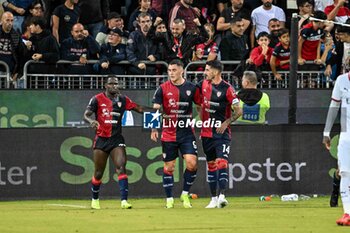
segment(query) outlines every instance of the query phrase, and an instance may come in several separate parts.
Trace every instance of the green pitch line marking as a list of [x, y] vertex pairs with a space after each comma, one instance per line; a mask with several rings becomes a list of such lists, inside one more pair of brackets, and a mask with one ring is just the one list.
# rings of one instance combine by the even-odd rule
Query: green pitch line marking
[[88, 207], [80, 205], [76, 205], [62, 204], [48, 204], [46, 205], [53, 206], [64, 207], [79, 208], [86, 208]]

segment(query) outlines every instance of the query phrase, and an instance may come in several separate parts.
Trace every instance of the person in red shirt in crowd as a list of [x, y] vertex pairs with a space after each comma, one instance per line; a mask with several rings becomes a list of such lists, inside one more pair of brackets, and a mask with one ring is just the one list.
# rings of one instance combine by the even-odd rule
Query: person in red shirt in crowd
[[195, 22], [194, 23], [194, 19], [198, 18], [200, 14], [201, 13], [195, 10], [198, 10], [192, 7], [193, 1], [194, 0], [180, 0], [180, 1], [176, 3], [174, 7], [171, 10], [169, 16], [169, 28], [171, 28], [173, 24], [174, 20], [179, 18], [184, 20], [187, 32], [193, 33], [197, 32], [197, 26]]
[[[303, 27], [300, 32], [298, 43], [298, 64], [301, 65], [305, 64], [305, 61], [313, 61], [317, 64], [321, 64], [322, 62], [320, 58], [321, 56], [321, 39], [324, 35], [324, 31], [323, 28], [325, 27], [324, 23], [316, 20], [311, 20], [311, 22]], [[313, 17], [322, 20], [326, 20], [327, 16], [324, 12], [320, 11], [316, 11], [313, 15]]]
[[271, 57], [273, 50], [269, 45], [270, 41], [270, 37], [269, 33], [265, 32], [262, 32], [258, 34], [257, 40], [258, 46], [253, 49], [250, 55], [250, 57], [249, 62], [257, 67], [258, 67], [262, 68], [266, 70], [266, 65], [269, 65]]
[[280, 30], [279, 39], [280, 42], [275, 47], [270, 60], [270, 64], [271, 70], [276, 80], [282, 80], [282, 78], [281, 74], [277, 73], [276, 68], [278, 68], [284, 70], [289, 70], [290, 56], [290, 39], [289, 30], [284, 28]]
[[334, 4], [332, 5], [328, 5], [324, 10], [324, 11], [327, 16], [327, 20], [330, 20], [343, 23], [350, 17], [350, 9], [344, 4], [348, 3], [348, 0], [334, 0]]

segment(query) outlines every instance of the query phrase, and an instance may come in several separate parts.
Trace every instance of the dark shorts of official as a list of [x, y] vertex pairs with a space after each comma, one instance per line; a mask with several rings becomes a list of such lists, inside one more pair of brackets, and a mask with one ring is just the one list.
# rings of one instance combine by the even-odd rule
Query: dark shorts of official
[[176, 159], [179, 155], [179, 150], [181, 154], [181, 155], [188, 154], [192, 154], [196, 156], [197, 156], [197, 149], [196, 140], [193, 134], [187, 136], [182, 138], [175, 142], [166, 142], [162, 141], [163, 161], [166, 162], [172, 161]]
[[227, 160], [230, 152], [230, 140], [219, 138], [210, 138], [202, 137], [201, 140], [202, 140], [202, 144], [203, 150], [206, 156], [207, 161], [212, 161], [218, 159], [216, 158], [221, 158]]
[[93, 149], [99, 149], [109, 154], [114, 148], [119, 147], [126, 147], [124, 137], [121, 135], [117, 135], [119, 136], [108, 137], [110, 138], [102, 137], [96, 137], [94, 143]]

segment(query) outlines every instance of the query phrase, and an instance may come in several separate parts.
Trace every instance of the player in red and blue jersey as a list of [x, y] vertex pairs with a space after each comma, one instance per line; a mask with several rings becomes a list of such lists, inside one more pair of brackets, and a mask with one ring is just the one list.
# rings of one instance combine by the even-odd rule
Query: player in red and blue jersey
[[[128, 177], [126, 173], [126, 160], [125, 141], [122, 135], [122, 130], [121, 121], [125, 110], [133, 110], [140, 113], [143, 113], [143, 108], [131, 100], [127, 96], [120, 94], [118, 87], [118, 79], [113, 76], [109, 76], [105, 85], [106, 91], [92, 97], [88, 105], [84, 114], [84, 120], [89, 123], [92, 128], [96, 130], [96, 135], [93, 146], [93, 158], [95, 166], [94, 174], [92, 178], [92, 197], [91, 208], [96, 209], [100, 209], [99, 196], [100, 187], [107, 160], [110, 155], [117, 171], [121, 197], [121, 207], [124, 209], [128, 209], [133, 208], [131, 204], [127, 202], [128, 192]], [[91, 117], [95, 114], [95, 118]]]
[[206, 63], [205, 72], [205, 79], [198, 84], [202, 96], [201, 113], [201, 119], [203, 122], [203, 126], [201, 132], [202, 145], [207, 158], [207, 176], [212, 198], [209, 204], [206, 208], [221, 208], [229, 204], [225, 198], [225, 192], [228, 181], [228, 173], [227, 169], [228, 165], [228, 157], [230, 152], [231, 130], [229, 125], [241, 116], [242, 111], [239, 105], [239, 101], [233, 88], [230, 84], [222, 79], [221, 74], [223, 68], [221, 62], [217, 60], [213, 60]]
[[[188, 193], [196, 177], [197, 167], [197, 148], [193, 129], [194, 123], [192, 116], [192, 102], [199, 105], [201, 100], [199, 91], [193, 83], [186, 81], [183, 77], [184, 70], [182, 61], [175, 59], [168, 64], [168, 75], [170, 80], [160, 85], [153, 97], [153, 108], [158, 110], [162, 107], [163, 118], [161, 139], [162, 143], [164, 167], [163, 172], [163, 186], [167, 197], [166, 208], [174, 208], [174, 200], [172, 191], [174, 184], [173, 171], [174, 173], [176, 160], [179, 155], [179, 150], [186, 163], [186, 169], [183, 175], [184, 179], [183, 188], [181, 199], [185, 208], [192, 208]], [[152, 130], [151, 137], [152, 141], [157, 141], [158, 137], [158, 130]]]

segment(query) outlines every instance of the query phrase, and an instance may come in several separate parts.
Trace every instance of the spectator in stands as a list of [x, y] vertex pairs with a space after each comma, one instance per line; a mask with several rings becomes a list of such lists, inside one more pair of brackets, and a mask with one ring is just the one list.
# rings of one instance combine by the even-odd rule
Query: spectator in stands
[[273, 50], [269, 45], [270, 41], [270, 37], [268, 33], [266, 32], [260, 32], [257, 38], [257, 42], [258, 46], [253, 49], [250, 55], [250, 63], [255, 65], [255, 66], [261, 70], [269, 70], [270, 68], [270, 61]]
[[233, 18], [237, 16], [241, 18], [242, 18], [244, 25], [244, 29], [245, 33], [249, 33], [248, 28], [249, 27], [251, 22], [251, 18], [249, 10], [243, 7], [244, 1], [245, 0], [231, 0], [232, 6], [224, 9], [219, 18], [217, 22], [217, 31], [223, 32], [223, 36], [231, 33], [231, 26], [230, 22]]
[[[350, 32], [349, 27], [345, 26], [338, 25], [336, 28], [335, 32], [336, 34], [336, 38], [338, 38], [338, 41], [336, 41], [335, 50], [333, 52], [331, 57], [327, 62], [326, 76], [335, 75], [336, 78], [340, 75], [350, 71]], [[336, 65], [336, 73], [332, 75], [332, 66], [333, 66]], [[346, 22], [346, 24], [350, 24], [350, 17]]]
[[244, 27], [245, 29], [244, 23], [242, 18], [238, 17], [234, 17], [231, 21], [231, 33], [222, 38], [219, 48], [221, 55], [221, 60], [232, 61], [237, 61], [246, 60], [249, 56], [249, 49], [247, 41], [247, 37], [244, 34]]
[[13, 28], [19, 32], [20, 33], [22, 33], [22, 25], [24, 21], [25, 17], [25, 13], [27, 12], [29, 7], [32, 3], [35, 0], [8, 0], [4, 2], [3, 5], [5, 8], [7, 10], [13, 13], [14, 15], [14, 21]]
[[125, 70], [123, 65], [119, 65], [117, 64], [121, 61], [126, 60], [126, 45], [121, 43], [122, 39], [123, 32], [118, 28], [115, 28], [111, 29], [108, 35], [108, 41], [106, 44], [102, 44], [101, 48], [99, 64], [99, 70], [101, 74], [113, 74], [120, 75], [125, 74]]
[[300, 19], [299, 20], [299, 24], [298, 22], [299, 29], [303, 28], [303, 26], [304, 26], [310, 22], [309, 19], [312, 13], [313, 13], [314, 5], [314, 1], [312, 0], [297, 0], [297, 4], [299, 12]]
[[[216, 42], [214, 37], [215, 33], [215, 29], [213, 24], [209, 23], [208, 23], [204, 25], [204, 27], [208, 34], [208, 39], [206, 42], [199, 44], [195, 46], [195, 52], [194, 50], [192, 61], [208, 61], [217, 59], [218, 55], [218, 46]], [[204, 71], [204, 67], [202, 66], [196, 70], [200, 71]]]
[[[23, 44], [21, 40], [20, 34], [14, 30], [13, 25], [14, 17], [11, 12], [4, 12], [1, 17], [0, 36], [0, 60], [6, 63], [9, 67], [13, 80], [17, 80], [17, 75], [19, 71], [20, 57], [22, 53], [23, 49]], [[0, 68], [0, 73], [5, 71], [1, 65]]]
[[152, 34], [152, 30], [155, 30], [154, 35], [154, 40], [158, 47], [159, 56], [160, 56], [159, 60], [165, 61], [167, 57], [167, 51], [166, 47], [169, 40], [169, 37], [167, 27], [167, 23], [164, 21], [159, 17], [157, 17], [157, 18], [150, 30], [151, 35]]
[[31, 71], [37, 73], [54, 73], [55, 69], [56, 63], [59, 59], [59, 46], [56, 40], [53, 36], [50, 31], [46, 29], [47, 23], [45, 17], [33, 17], [30, 25], [31, 35], [30, 39], [31, 44], [27, 44], [27, 49], [24, 56], [26, 61], [32, 59], [36, 61], [43, 61], [47, 64], [34, 64], [29, 67]]
[[216, 24], [218, 16], [220, 15], [217, 9], [216, 4], [217, 6], [216, 1], [218, 0], [202, 0], [200, 1], [196, 0], [198, 1], [193, 1], [193, 6], [194, 8], [206, 21], [207, 22], [211, 23]]
[[147, 64], [141, 61], [148, 61], [153, 62], [159, 60], [159, 56], [158, 47], [154, 40], [153, 41], [153, 36], [148, 33], [152, 24], [151, 17], [148, 13], [141, 12], [138, 19], [139, 30], [131, 32], [129, 38], [127, 46], [127, 60], [133, 64], [129, 68], [129, 73], [137, 75], [146, 75], [144, 74], [152, 75], [156, 74], [155, 67]]
[[111, 29], [116, 28], [120, 29], [122, 32], [122, 38], [124, 37], [128, 37], [129, 33], [128, 32], [124, 32], [123, 29], [124, 25], [123, 24], [123, 20], [121, 16], [116, 12], [110, 12], [110, 13], [107, 18], [107, 25], [103, 25], [100, 30], [96, 37], [96, 41], [98, 42], [100, 46], [103, 44], [107, 43], [108, 37], [107, 38], [108, 33]]
[[153, 23], [155, 22], [157, 15], [155, 11], [151, 8], [151, 0], [138, 0], [139, 4], [139, 7], [133, 11], [129, 18], [128, 27], [129, 32], [130, 32], [134, 31], [137, 27], [137, 21], [138, 15], [142, 12], [148, 13], [151, 17]]
[[168, 24], [169, 13], [170, 11], [174, 6], [177, 1], [178, 0], [152, 0], [152, 4], [151, 5], [152, 7], [155, 11], [158, 17], [162, 18], [166, 25], [168, 25], [167, 22]]
[[79, 21], [80, 23], [84, 25], [87, 30], [88, 30], [90, 35], [94, 38], [96, 38], [96, 36], [100, 29], [103, 25], [104, 24], [104, 20], [106, 20], [110, 11], [109, 6], [109, 0], [79, 0], [79, 5], [81, 9], [81, 15]]
[[[298, 64], [301, 65], [305, 64], [305, 61], [314, 61], [315, 64], [322, 64], [322, 61], [320, 59], [321, 55], [320, 48], [321, 42], [320, 40], [324, 35], [323, 27], [324, 29], [324, 23], [319, 21], [311, 20], [309, 24], [305, 25], [301, 30], [298, 42]], [[318, 19], [325, 20], [327, 17], [325, 13], [321, 11], [316, 11], [312, 16]]]
[[279, 42], [279, 32], [281, 28], [281, 24], [279, 20], [277, 18], [273, 18], [269, 20], [269, 26], [268, 26], [270, 34], [270, 42], [269, 47], [274, 48]]
[[274, 50], [271, 57], [270, 64], [271, 70], [276, 80], [282, 80], [282, 77], [280, 73], [277, 73], [277, 69], [275, 68], [279, 68], [281, 70], [289, 70], [290, 58], [290, 41], [289, 30], [284, 28], [280, 29], [279, 36], [279, 42], [274, 49]]
[[185, 66], [191, 61], [193, 53], [193, 48], [197, 45], [203, 43], [208, 40], [208, 34], [204, 27], [200, 22], [198, 18], [194, 18], [194, 23], [199, 29], [200, 33], [196, 34], [191, 33], [186, 30], [185, 20], [181, 19], [175, 19], [172, 24], [171, 29], [171, 34], [169, 35], [169, 39], [167, 43], [167, 50], [168, 56], [166, 61], [170, 61], [174, 59], [181, 59]]
[[191, 33], [196, 33], [197, 31], [197, 26], [194, 22], [194, 19], [198, 18], [200, 14], [200, 12], [196, 11], [191, 5], [193, 4], [193, 0], [180, 0], [180, 1], [176, 3], [174, 7], [171, 9], [169, 17], [169, 28], [171, 28], [175, 19], [183, 19], [185, 23], [186, 30]]
[[[23, 32], [27, 29], [24, 26], [25, 22], [31, 22], [31, 19], [34, 17], [43, 17], [44, 15], [44, 10], [42, 5], [41, 0], [36, 0], [29, 6], [28, 11], [29, 11], [25, 18], [25, 19], [22, 25], [22, 32]], [[27, 24], [28, 26], [28, 23]]]
[[99, 52], [100, 48], [98, 44], [91, 35], [88, 35], [88, 32], [85, 30], [83, 24], [78, 23], [73, 26], [71, 31], [72, 37], [65, 40], [61, 43], [61, 59], [70, 61], [74, 61], [78, 62], [68, 66], [68, 73], [73, 74], [87, 74], [91, 73], [91, 66], [87, 64], [88, 60], [93, 59], [97, 59]]
[[265, 93], [264, 93], [257, 89], [258, 81], [256, 73], [249, 71], [245, 71], [243, 75], [242, 82], [242, 89], [238, 92], [237, 96], [239, 97], [240, 101], [240, 106], [243, 112], [241, 116], [237, 119], [236, 123], [241, 124], [239, 123], [248, 124], [263, 124], [267, 123], [266, 118], [266, 114], [270, 107], [270, 103], [269, 96]]
[[253, 10], [252, 15], [251, 13], [252, 23], [252, 28], [250, 36], [251, 49], [252, 48], [254, 47], [255, 39], [260, 32], [264, 31], [268, 31], [268, 24], [269, 20], [273, 18], [277, 18], [280, 22], [282, 28], [283, 28], [286, 20], [284, 10], [272, 4], [272, 0], [261, 0], [263, 4], [263, 5]]
[[71, 36], [72, 26], [79, 22], [79, 18], [81, 14], [80, 8], [77, 4], [79, 0], [65, 0], [64, 4], [60, 5], [54, 9], [52, 17], [52, 32], [57, 41], [60, 43]]
[[317, 11], [324, 11], [325, 7], [333, 3], [333, 0], [314, 0], [315, 4], [314, 5], [314, 10]]
[[349, 1], [347, 0], [334, 0], [334, 3], [331, 5], [327, 5], [324, 11], [327, 16], [327, 19], [330, 20], [342, 23], [346, 23], [345, 22], [350, 16], [350, 9], [346, 6], [344, 5]]

